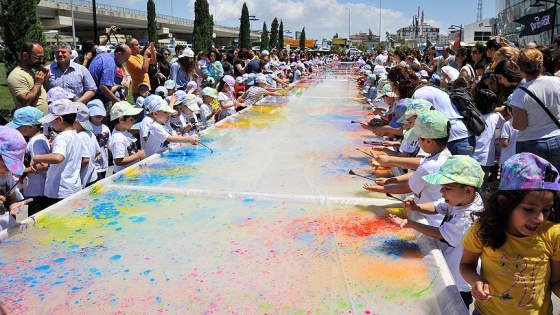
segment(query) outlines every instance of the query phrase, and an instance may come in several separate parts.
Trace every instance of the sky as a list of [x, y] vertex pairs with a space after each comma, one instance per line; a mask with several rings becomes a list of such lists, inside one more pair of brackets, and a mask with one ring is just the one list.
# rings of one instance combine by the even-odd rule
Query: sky
[[[346, 1], [334, 0], [208, 0], [210, 7], [210, 14], [215, 15], [217, 25], [221, 25], [238, 27], [243, 2], [247, 3], [250, 15], [255, 15], [259, 21], [251, 21], [252, 29], [261, 29], [265, 21], [268, 29], [275, 16], [278, 20], [283, 20], [284, 30], [292, 31], [292, 37], [295, 31], [301, 31], [305, 26], [306, 38], [320, 40], [324, 37], [332, 38], [337, 32], [341, 38], [347, 37], [350, 22], [350, 33], [368, 32], [370, 28], [375, 35], [379, 34], [379, 21], [381, 15], [381, 38], [385, 39], [385, 32], [395, 33], [398, 29], [410, 25], [413, 15], [417, 14], [418, 6], [424, 11], [424, 22], [440, 28], [440, 33], [447, 34], [451, 25], [469, 24], [475, 22], [477, 17], [478, 0], [361, 0]], [[194, 19], [194, 0], [154, 0], [156, 5], [156, 13], [190, 19]], [[116, 5], [114, 1], [97, 0], [97, 4], [106, 4], [146, 11], [146, 0], [119, 0]], [[483, 0], [482, 19], [495, 17], [496, 0]]]

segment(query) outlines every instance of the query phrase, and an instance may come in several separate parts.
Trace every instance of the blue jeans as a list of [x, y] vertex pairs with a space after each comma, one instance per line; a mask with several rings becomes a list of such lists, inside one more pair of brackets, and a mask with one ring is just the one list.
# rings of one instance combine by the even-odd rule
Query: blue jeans
[[474, 151], [474, 149], [476, 145], [476, 141], [475, 136], [471, 136], [469, 137], [460, 139], [452, 141], [447, 143], [447, 147], [449, 151], [450, 151], [452, 155], [466, 155], [471, 156]]
[[560, 169], [560, 136], [553, 137], [544, 139], [542, 139], [525, 141], [516, 143], [516, 153], [529, 152], [534, 154], [550, 162], [556, 169]]

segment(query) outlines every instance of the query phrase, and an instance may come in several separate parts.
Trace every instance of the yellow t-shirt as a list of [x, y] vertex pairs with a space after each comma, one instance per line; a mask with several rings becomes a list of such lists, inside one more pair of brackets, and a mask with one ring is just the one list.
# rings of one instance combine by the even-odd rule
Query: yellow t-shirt
[[42, 85], [38, 99], [34, 103], [30, 104], [22, 104], [17, 98], [18, 95], [26, 94], [33, 88], [34, 84], [34, 72], [31, 70], [25, 70], [18, 66], [9, 74], [7, 81], [9, 90], [17, 108], [27, 106], [31, 106], [36, 107], [42, 111], [46, 116], [48, 107], [46, 98], [47, 92]]
[[[219, 104], [218, 99], [212, 99], [212, 100], [209, 105], [214, 109], [218, 109], [220, 107]], [[218, 93], [216, 89], [213, 89], [217, 96]]]
[[148, 73], [141, 70], [136, 69], [136, 67], [142, 67], [144, 60], [142, 55], [131, 56], [126, 63], [127, 69], [132, 79], [132, 93], [138, 93], [138, 85], [143, 82], [147, 84], [151, 90], [150, 83]]
[[551, 290], [549, 282], [551, 274], [550, 260], [560, 261], [560, 225], [545, 221], [532, 235], [525, 237], [517, 237], [506, 233], [506, 243], [495, 251], [489, 247], [483, 247], [477, 235], [480, 226], [478, 222], [470, 227], [462, 243], [465, 249], [475, 253], [481, 253], [481, 276], [488, 280], [490, 294], [508, 294], [513, 298], [508, 300], [494, 297], [484, 301], [475, 301], [475, 308], [481, 313], [486, 315], [493, 314], [505, 314], [509, 315], [522, 314], [552, 314], [553, 308], [551, 301]]

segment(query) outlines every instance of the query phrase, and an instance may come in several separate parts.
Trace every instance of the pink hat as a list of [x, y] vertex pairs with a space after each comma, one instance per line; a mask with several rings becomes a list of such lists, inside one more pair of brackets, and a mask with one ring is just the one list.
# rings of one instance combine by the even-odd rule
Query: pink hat
[[229, 89], [234, 89], [235, 79], [230, 75], [226, 75], [223, 77], [223, 81], [231, 88]]
[[0, 154], [4, 163], [8, 169], [12, 174], [19, 175], [23, 174], [24, 168], [23, 160], [26, 148], [26, 143], [24, 138], [20, 132], [15, 129], [5, 126], [0, 126]]

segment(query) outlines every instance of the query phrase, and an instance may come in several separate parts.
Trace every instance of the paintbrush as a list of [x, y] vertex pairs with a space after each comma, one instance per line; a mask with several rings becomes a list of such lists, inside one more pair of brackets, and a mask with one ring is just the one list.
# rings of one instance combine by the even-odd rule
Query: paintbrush
[[513, 299], [513, 297], [507, 293], [505, 294], [487, 294], [490, 296], [500, 298], [500, 299], [509, 300]]
[[363, 150], [364, 149], [357, 148], [355, 149], [371, 157], [374, 157], [374, 155], [372, 155], [372, 154], [368, 152]]
[[351, 175], [359, 176], [360, 177], [370, 180], [374, 181], [375, 179], [365, 176], [358, 174], [357, 174], [352, 170], [350, 170], [349, 173]]
[[395, 196], [390, 193], [386, 193], [386, 196], [391, 198], [394, 199], [398, 200], [399, 201], [403, 202], [404, 200], [399, 198]]
[[199, 144], [205, 147], [210, 150], [210, 153], [213, 154], [213, 150], [203, 143], [201, 141]]
[[384, 143], [381, 141], [363, 141], [364, 144], [377, 145], [381, 145]]
[[351, 124], [358, 123], [360, 123], [360, 121], [351, 120]]

